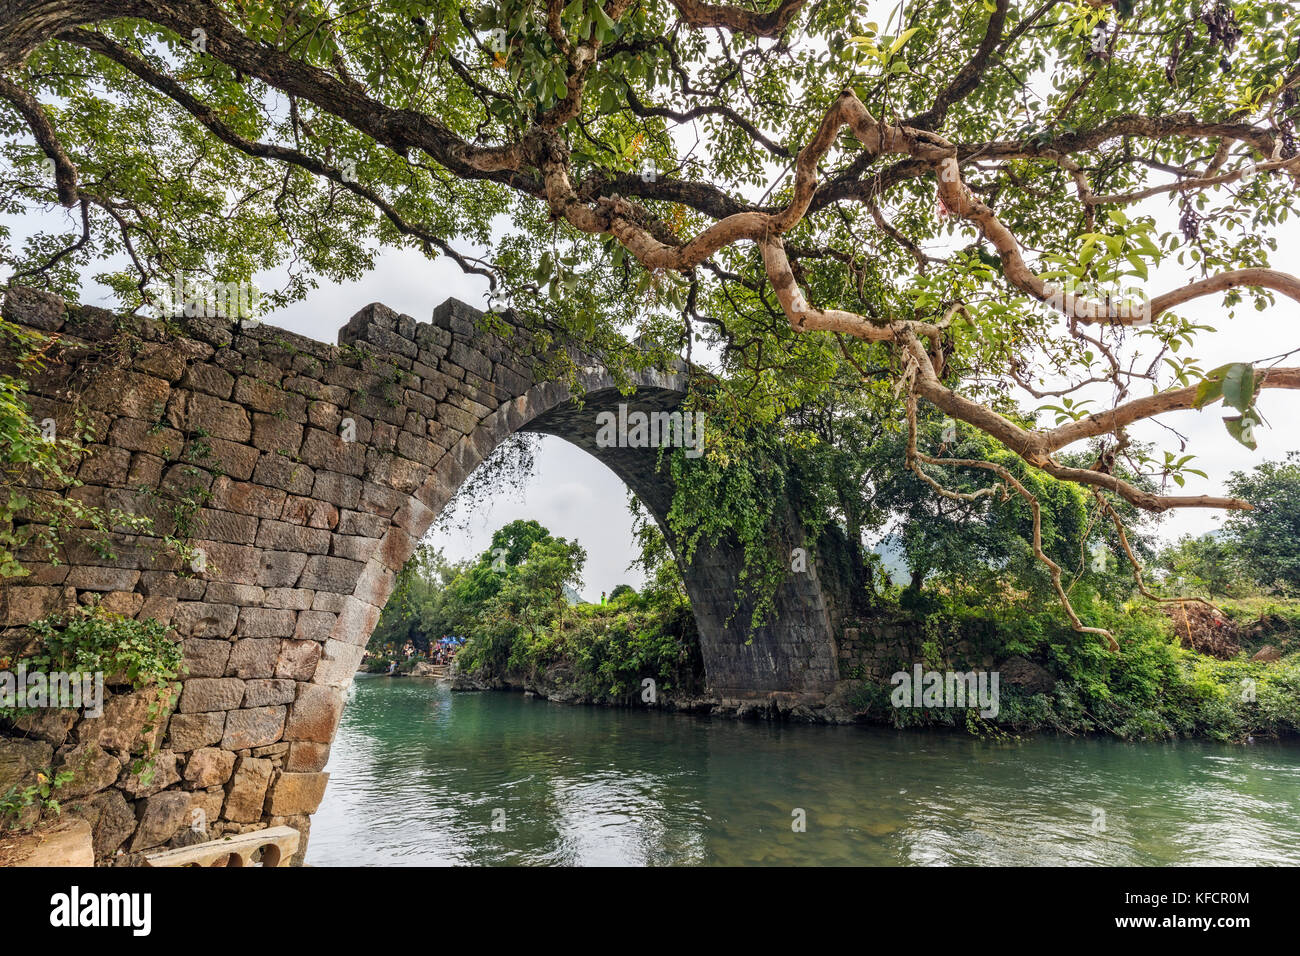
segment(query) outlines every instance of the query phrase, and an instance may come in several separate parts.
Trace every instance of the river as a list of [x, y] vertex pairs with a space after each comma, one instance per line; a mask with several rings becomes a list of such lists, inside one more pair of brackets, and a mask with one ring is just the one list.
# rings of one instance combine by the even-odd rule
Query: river
[[503, 692], [455, 693], [432, 680], [360, 676], [355, 680], [330, 757], [327, 796], [313, 820], [307, 862], [313, 865], [1102, 865], [1300, 865], [1300, 744], [1127, 743], [1106, 739], [1039, 737], [992, 743], [964, 736], [870, 728], [757, 723], [558, 704]]

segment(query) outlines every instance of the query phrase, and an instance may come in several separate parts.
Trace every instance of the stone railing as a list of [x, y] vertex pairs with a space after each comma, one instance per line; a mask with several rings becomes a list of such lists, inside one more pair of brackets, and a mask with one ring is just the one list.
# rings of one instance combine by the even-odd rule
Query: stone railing
[[290, 826], [276, 826], [240, 835], [213, 840], [190, 846], [145, 855], [145, 865], [149, 867], [223, 867], [261, 866], [268, 867], [288, 866], [298, 849], [300, 841], [299, 831]]

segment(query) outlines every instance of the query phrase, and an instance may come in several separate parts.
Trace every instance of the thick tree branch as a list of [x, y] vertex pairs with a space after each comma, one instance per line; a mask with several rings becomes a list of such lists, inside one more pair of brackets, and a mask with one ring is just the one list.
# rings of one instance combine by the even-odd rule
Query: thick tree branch
[[38, 143], [54, 164], [57, 193], [61, 204], [69, 209], [76, 206], [79, 199], [77, 170], [60, 144], [52, 124], [34, 96], [6, 77], [0, 76], [0, 96], [13, 104], [29, 127]]
[[779, 36], [803, 6], [806, 0], [784, 0], [773, 10], [761, 13], [735, 7], [701, 2], [697, 0], [670, 0], [685, 23], [698, 28], [723, 28], [734, 32], [769, 38]]

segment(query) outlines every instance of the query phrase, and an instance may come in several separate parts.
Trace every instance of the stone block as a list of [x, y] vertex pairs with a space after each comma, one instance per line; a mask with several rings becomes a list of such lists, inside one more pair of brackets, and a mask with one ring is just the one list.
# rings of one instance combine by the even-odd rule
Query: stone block
[[92, 845], [95, 859], [101, 862], [111, 857], [136, 829], [137, 821], [133, 809], [119, 791], [110, 789], [73, 803], [67, 808], [67, 812], [88, 822], [92, 828]]
[[130, 753], [155, 751], [162, 742], [168, 721], [180, 695], [179, 684], [161, 690], [151, 686], [131, 693], [110, 695], [104, 703], [102, 717], [84, 719], [77, 729], [79, 742], [95, 744], [106, 749]]
[[234, 633], [240, 609], [233, 605], [182, 601], [177, 604], [173, 621], [176, 631], [184, 637], [201, 638], [228, 638]]
[[314, 470], [306, 464], [276, 453], [262, 453], [254, 470], [253, 481], [257, 484], [274, 488], [296, 495], [309, 495], [314, 484]]
[[246, 607], [241, 610], [237, 630], [241, 639], [240, 643], [247, 643], [248, 638], [268, 638], [293, 636], [297, 612], [286, 609], [275, 609], [259, 607]]
[[0, 621], [7, 625], [24, 625], [48, 615], [59, 609], [63, 602], [63, 589], [56, 587], [30, 587], [9, 585], [0, 590]]
[[[264, 638], [242, 637], [233, 644], [226, 672], [228, 677], [237, 677], [243, 679], [268, 678], [273, 676], [281, 642], [276, 638]], [[296, 612], [275, 612], [293, 615]]]
[[277, 815], [307, 814], [314, 813], [323, 799], [329, 774], [321, 772], [311, 773], [282, 772], [277, 777], [272, 787], [266, 812]]
[[163, 791], [180, 780], [175, 751], [163, 750], [145, 759], [138, 772], [130, 772], [130, 763], [116, 785], [128, 798], [135, 800]]
[[328, 502], [341, 508], [355, 509], [359, 503], [363, 483], [355, 477], [322, 470], [317, 472], [312, 494], [313, 498]]
[[232, 645], [229, 640], [214, 640], [190, 638], [183, 641], [185, 675], [190, 678], [218, 678], [224, 676]]
[[203, 508], [198, 511], [196, 530], [207, 539], [245, 545], [253, 545], [259, 519], [252, 516], [233, 512]]
[[237, 762], [235, 771], [227, 788], [226, 800], [221, 815], [224, 819], [233, 823], [255, 823], [261, 820], [266, 795], [274, 767], [269, 759], [242, 757]]
[[308, 681], [312, 679], [321, 655], [321, 644], [314, 640], [292, 640], [282, 642], [275, 670], [275, 677], [297, 681]]
[[308, 589], [282, 587], [266, 589], [263, 603], [264, 607], [298, 610], [306, 610], [311, 608], [315, 591]]
[[88, 408], [155, 422], [166, 408], [172, 392], [171, 386], [166, 380], [124, 369], [116, 369], [97, 373], [81, 396], [81, 400]]
[[191, 443], [187, 450], [187, 458], [202, 467], [225, 474], [238, 481], [246, 481], [251, 478], [259, 458], [260, 452], [252, 446], [213, 437], [203, 440], [199, 440]]
[[374, 553], [377, 545], [376, 539], [367, 537], [340, 535], [336, 534], [331, 541], [331, 555], [356, 561], [367, 562]]
[[280, 413], [296, 422], [305, 417], [306, 399], [297, 393], [287, 392], [280, 388], [247, 376], [241, 376], [236, 382], [232, 398], [236, 403], [259, 412], [270, 413]]
[[292, 703], [296, 695], [296, 682], [291, 679], [256, 679], [247, 681], [244, 708], [252, 708]]
[[307, 610], [299, 612], [296, 626], [293, 636], [296, 641], [322, 642], [329, 637], [335, 624], [337, 616], [329, 612]]
[[234, 385], [234, 377], [222, 369], [214, 365], [203, 363], [197, 363], [190, 366], [186, 371], [180, 382], [182, 388], [207, 394], [223, 400], [230, 398]]
[[299, 581], [309, 556], [300, 552], [264, 551], [261, 555], [257, 583], [269, 589], [273, 588], [292, 587]]
[[185, 768], [184, 780], [193, 788], [200, 789], [225, 784], [232, 776], [236, 758], [233, 752], [218, 748], [206, 747], [194, 751], [190, 756]]
[[84, 742], [63, 755], [53, 768], [56, 774], [65, 770], [73, 772], [73, 777], [58, 792], [58, 798], [62, 801], [88, 796], [112, 785], [119, 777], [122, 767], [118, 759], [96, 744]]
[[77, 477], [83, 483], [89, 485], [120, 485], [125, 483], [129, 470], [131, 454], [127, 449], [113, 447], [105, 445], [90, 445], [88, 451], [88, 455], [77, 471]]
[[204, 433], [209, 436], [240, 443], [247, 442], [251, 436], [251, 422], [245, 409], [238, 404], [223, 401], [205, 393], [194, 391], [177, 391], [172, 396], [167, 408], [167, 421], [179, 430], [195, 433]]
[[308, 428], [300, 453], [302, 460], [312, 467], [346, 475], [359, 476], [363, 474], [365, 469], [365, 446], [357, 442], [346, 442], [337, 435], [314, 428]]
[[342, 712], [344, 694], [337, 688], [313, 684], [299, 684], [298, 695], [292, 706], [284, 733], [285, 739], [292, 741], [311, 741], [321, 743], [331, 743]]
[[212, 488], [212, 508], [263, 518], [280, 518], [287, 495], [283, 490], [252, 483], [234, 481], [224, 476], [219, 476], [214, 481]]
[[164, 458], [175, 458], [184, 446], [184, 435], [178, 430], [156, 423], [124, 416], [115, 419], [110, 429], [108, 441], [112, 446], [138, 452], [144, 452]]
[[286, 499], [280, 518], [287, 523], [318, 529], [334, 529], [339, 521], [339, 509], [334, 505], [326, 501], [308, 497], [290, 496]]
[[178, 709], [179, 713], [186, 714], [216, 711], [229, 711], [237, 708], [241, 705], [245, 691], [243, 680], [232, 678], [192, 678], [185, 681]]
[[81, 590], [106, 591], [128, 591], [133, 590], [142, 573], [137, 570], [106, 567], [82, 567], [72, 567], [64, 583], [68, 586]]
[[286, 711], [285, 706], [266, 706], [230, 711], [227, 716], [225, 731], [222, 741], [222, 748], [229, 750], [242, 750], [277, 742], [281, 737], [285, 729]]
[[379, 620], [381, 608], [349, 595], [344, 598], [342, 609], [329, 638], [338, 641], [364, 647]]
[[223, 582], [214, 582], [209, 585], [204, 597], [209, 602], [228, 605], [233, 605], [241, 608], [261, 605], [264, 600], [265, 592], [263, 588], [254, 585], [234, 584]]
[[313, 554], [328, 554], [330, 545], [330, 533], [323, 529], [305, 527], [287, 522], [263, 519], [257, 533], [256, 542], [258, 547], [273, 550]]
[[284, 769], [288, 772], [301, 773], [312, 773], [321, 771], [327, 764], [330, 751], [330, 744], [311, 741], [298, 741], [291, 743]]
[[310, 557], [298, 583], [301, 587], [340, 593], [350, 593], [365, 566], [360, 562], [316, 554]]
[[303, 439], [303, 426], [293, 421], [273, 415], [262, 413], [255, 413], [253, 417], [253, 433], [252, 442], [255, 447], [263, 451], [275, 453], [282, 452], [290, 456], [297, 455]]
[[176, 752], [188, 752], [218, 743], [223, 738], [226, 715], [225, 711], [217, 711], [189, 714], [174, 714], [169, 723], [168, 746]]
[[137, 807], [138, 826], [130, 845], [131, 852], [141, 851], [165, 843], [190, 822], [190, 798], [188, 794], [180, 791], [169, 791], [150, 796]]

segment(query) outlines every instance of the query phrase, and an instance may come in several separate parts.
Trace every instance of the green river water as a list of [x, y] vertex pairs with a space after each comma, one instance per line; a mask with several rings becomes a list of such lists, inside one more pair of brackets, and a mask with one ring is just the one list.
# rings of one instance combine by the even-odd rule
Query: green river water
[[[963, 736], [866, 728], [757, 723], [557, 704], [512, 693], [455, 693], [430, 679], [357, 677], [331, 754], [328, 793], [313, 821], [307, 862], [314, 865], [634, 865], [1036, 865], [1300, 865], [1300, 746], [1296, 744], [1126, 743], [1103, 739], [1040, 737], [1010, 742], [984, 742]], [[800, 810], [806, 828], [794, 832]]]

